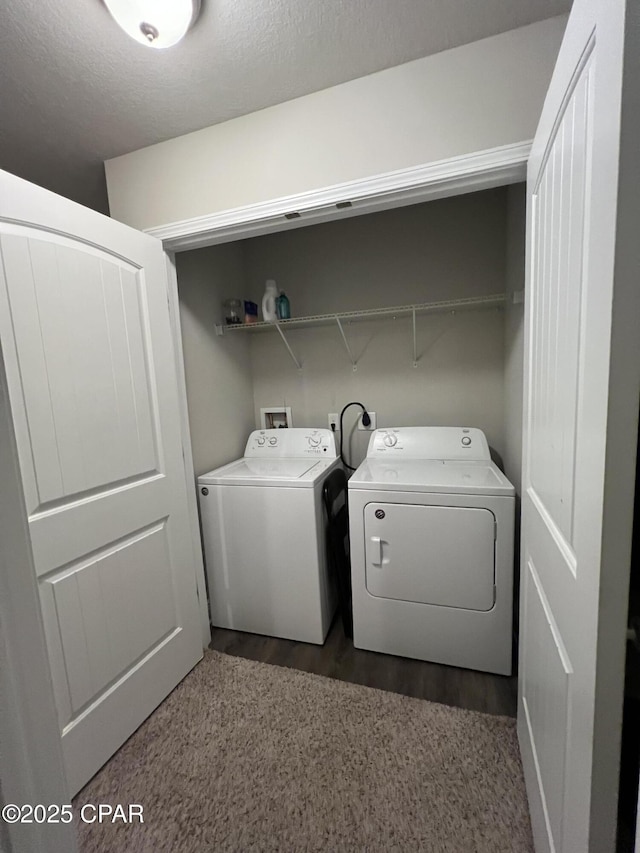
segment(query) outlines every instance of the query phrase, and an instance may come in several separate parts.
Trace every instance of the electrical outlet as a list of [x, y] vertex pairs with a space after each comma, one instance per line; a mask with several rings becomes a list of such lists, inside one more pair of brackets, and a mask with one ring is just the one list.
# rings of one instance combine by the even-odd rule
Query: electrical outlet
[[376, 429], [376, 413], [369, 411], [368, 413], [371, 421], [369, 426], [364, 426], [362, 422], [362, 414], [359, 416], [357, 429], [365, 431], [372, 431]]
[[328, 413], [328, 425], [329, 429], [331, 429], [335, 432], [339, 432], [339, 415], [336, 413]]

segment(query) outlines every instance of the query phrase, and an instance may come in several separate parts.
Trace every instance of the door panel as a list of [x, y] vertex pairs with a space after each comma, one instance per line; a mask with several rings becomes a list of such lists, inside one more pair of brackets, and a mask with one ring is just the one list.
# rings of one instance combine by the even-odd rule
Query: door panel
[[186, 674], [202, 655], [194, 559], [191, 542], [182, 452], [177, 385], [167, 300], [165, 259], [160, 242], [0, 172], [0, 326], [46, 636], [68, 780], [74, 794]]
[[364, 514], [366, 587], [370, 594], [379, 597], [481, 611], [491, 610], [495, 601], [495, 517], [489, 510], [480, 508], [371, 503], [365, 507]]
[[532, 285], [536, 299], [531, 319], [536, 329], [531, 342], [531, 441], [529, 449], [529, 487], [538, 497], [571, 564], [575, 566], [573, 551], [573, 525], [580, 354], [581, 350], [580, 326], [583, 291], [583, 258], [586, 216], [589, 200], [584, 196], [591, 156], [588, 130], [593, 44], [589, 44], [589, 51], [576, 75], [552, 136], [531, 197], [534, 234], [538, 235]]
[[564, 801], [565, 771], [565, 750], [557, 746], [565, 741], [569, 723], [569, 693], [572, 670], [548, 601], [544, 593], [533, 562], [529, 559], [525, 575], [523, 610], [524, 614], [522, 684], [524, 709], [529, 736], [535, 745], [538, 762], [538, 782], [543, 792], [548, 811], [549, 831], [554, 839], [562, 839], [562, 821]]
[[96, 698], [106, 686], [116, 679], [178, 626], [177, 614], [171, 590], [171, 576], [167, 556], [166, 525], [162, 523], [76, 565], [48, 577], [42, 582], [51, 586], [52, 595], [42, 599], [53, 605], [52, 619], [60, 633], [64, 670], [57, 674], [60, 680], [68, 685], [71, 715], [64, 725], [85, 705]]
[[36, 495], [30, 496], [30, 512], [46, 508], [53, 501], [72, 497], [109, 484], [158, 470], [157, 449], [157, 418], [153, 408], [148, 370], [150, 347], [143, 320], [146, 298], [142, 271], [133, 269], [118, 258], [64, 241], [63, 245], [26, 235], [5, 234], [0, 238], [32, 452]]
[[525, 310], [525, 415], [524, 420], [518, 728], [537, 852], [614, 851], [617, 769], [624, 671], [624, 635], [631, 534], [639, 377], [637, 271], [630, 275], [637, 238], [622, 240], [620, 236], [638, 216], [637, 192], [630, 194], [626, 209], [620, 205], [624, 184], [633, 178], [635, 162], [623, 177], [621, 153], [623, 91], [637, 90], [637, 74], [625, 77], [623, 56], [634, 37], [626, 0], [575, 0], [533, 145], [528, 170], [527, 280]]

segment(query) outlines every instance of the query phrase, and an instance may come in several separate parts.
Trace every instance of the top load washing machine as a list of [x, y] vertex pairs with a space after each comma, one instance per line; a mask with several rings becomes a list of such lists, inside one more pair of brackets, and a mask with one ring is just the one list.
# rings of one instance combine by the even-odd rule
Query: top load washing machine
[[354, 644], [359, 648], [507, 675], [512, 672], [512, 629], [514, 541], [514, 488], [490, 458], [489, 448], [482, 430], [469, 428], [409, 427], [376, 430], [371, 437], [366, 458], [349, 481], [349, 501], [353, 602]]
[[322, 500], [322, 486], [325, 479], [339, 464], [333, 433], [327, 429], [292, 428], [253, 431], [249, 437], [243, 458], [201, 476], [197, 479], [212, 625], [319, 644], [324, 643], [335, 609], [335, 594], [328, 578]]

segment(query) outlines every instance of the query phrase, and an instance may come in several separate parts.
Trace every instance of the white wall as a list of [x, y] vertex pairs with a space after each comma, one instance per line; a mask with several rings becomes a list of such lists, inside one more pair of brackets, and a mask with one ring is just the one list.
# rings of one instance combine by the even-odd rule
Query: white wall
[[514, 303], [513, 294], [523, 294], [525, 285], [526, 190], [524, 183], [507, 187], [506, 282], [507, 302], [505, 312], [505, 427], [504, 462], [506, 474], [516, 488], [517, 493], [521, 494], [521, 477], [523, 398], [524, 313], [524, 301]]
[[386, 70], [110, 160], [105, 163], [111, 215], [135, 227], [143, 229], [273, 199], [508, 144], [529, 141], [533, 136], [565, 25], [565, 17], [544, 21]]
[[[326, 426], [328, 412], [339, 412], [348, 401], [359, 400], [378, 414], [378, 426], [419, 425], [469, 425], [484, 429], [490, 442], [502, 456], [505, 451], [503, 388], [504, 384], [504, 313], [495, 309], [422, 316], [418, 320], [419, 365], [414, 370], [410, 318], [352, 324], [346, 330], [352, 350], [359, 359], [357, 372], [353, 372], [336, 325], [287, 331], [290, 343], [304, 365], [300, 375], [274, 331], [250, 333], [256, 421], [261, 406], [291, 405], [295, 426]], [[253, 299], [260, 298], [266, 277], [275, 278], [290, 298], [294, 316], [386, 306], [504, 292], [506, 248], [505, 224], [507, 191], [502, 188], [258, 238], [245, 242], [246, 276]], [[368, 434], [352, 433], [349, 458], [355, 465], [365, 456]], [[345, 423], [353, 426], [357, 413], [354, 408]]]
[[215, 336], [215, 324], [221, 322], [221, 300], [242, 293], [244, 285], [244, 269], [241, 243], [233, 243], [176, 255], [186, 384], [193, 456], [195, 473], [199, 475], [242, 455], [248, 433], [253, 427], [253, 393], [248, 341], [245, 337]]
[[[341, 343], [337, 329], [318, 328], [290, 333], [290, 342], [305, 367], [299, 376], [282, 344], [266, 334], [254, 335], [251, 351], [254, 381], [256, 418], [261, 406], [282, 405], [292, 406], [294, 426], [326, 426], [328, 412], [339, 412], [348, 401], [358, 400], [377, 414], [377, 426], [440, 425], [469, 425], [484, 429], [489, 441], [499, 452], [503, 453], [503, 317], [501, 311], [491, 310], [421, 318], [418, 324], [421, 358], [417, 370], [412, 367], [410, 328], [409, 320], [368, 323], [352, 327], [348, 333], [352, 350], [361, 357], [357, 371], [353, 372]], [[366, 433], [355, 433], [350, 440], [350, 460], [355, 466], [364, 458], [368, 437]], [[345, 434], [349, 434], [357, 412], [353, 408], [348, 419], [345, 415]]]

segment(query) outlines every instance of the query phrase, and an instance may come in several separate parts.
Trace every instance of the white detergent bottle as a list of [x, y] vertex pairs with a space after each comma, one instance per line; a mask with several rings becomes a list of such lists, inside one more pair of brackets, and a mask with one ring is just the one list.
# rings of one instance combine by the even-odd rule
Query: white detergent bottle
[[275, 280], [266, 280], [266, 287], [262, 302], [262, 308], [263, 318], [265, 322], [275, 323], [277, 319], [276, 300], [279, 294]]

